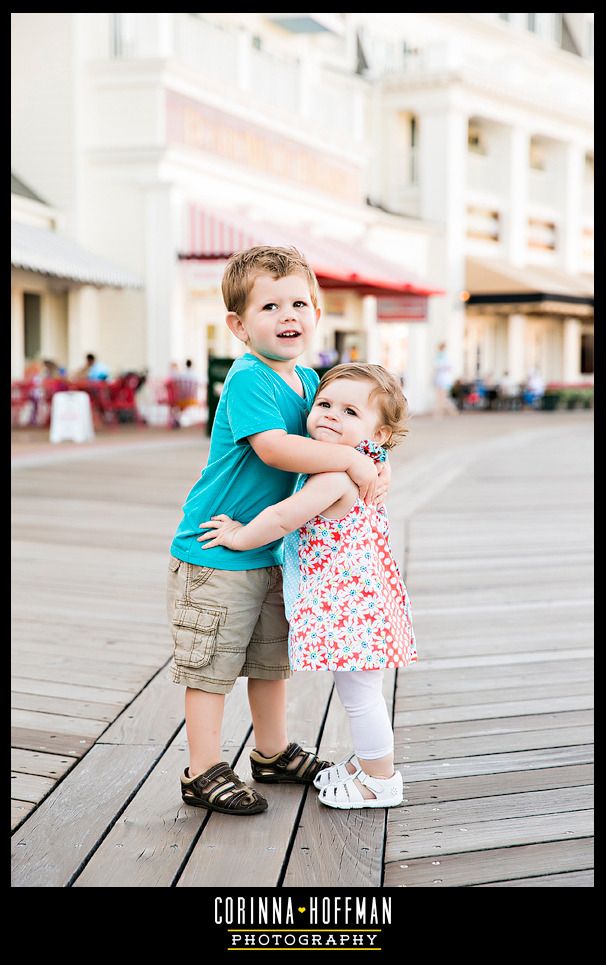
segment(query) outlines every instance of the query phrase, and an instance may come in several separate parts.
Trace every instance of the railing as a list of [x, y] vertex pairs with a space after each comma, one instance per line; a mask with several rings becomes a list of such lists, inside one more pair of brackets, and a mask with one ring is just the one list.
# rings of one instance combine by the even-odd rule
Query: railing
[[224, 28], [190, 14], [176, 13], [174, 17], [174, 57], [198, 71], [210, 88], [242, 102], [248, 95], [253, 97], [256, 108], [279, 114], [292, 123], [303, 123], [306, 129], [320, 130], [328, 142], [343, 142], [344, 137], [359, 142], [364, 141], [366, 118], [366, 94], [363, 81], [314, 64], [302, 65], [299, 60], [254, 47], [252, 35], [229, 27]]
[[174, 17], [174, 43], [175, 57], [204, 74], [214, 86], [220, 85], [229, 88], [237, 85], [238, 53], [238, 37], [236, 31], [219, 27], [190, 14], [176, 13]]

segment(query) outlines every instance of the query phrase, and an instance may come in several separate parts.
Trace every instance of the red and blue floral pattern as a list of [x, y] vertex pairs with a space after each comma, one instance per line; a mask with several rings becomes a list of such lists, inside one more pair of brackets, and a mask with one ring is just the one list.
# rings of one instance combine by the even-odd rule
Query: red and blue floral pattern
[[417, 661], [417, 656], [410, 604], [406, 590], [389, 544], [388, 518], [383, 507], [368, 506], [359, 498], [350, 511], [339, 520], [317, 515], [298, 530], [299, 587], [290, 615], [289, 657], [292, 670], [369, 670], [405, 667]]

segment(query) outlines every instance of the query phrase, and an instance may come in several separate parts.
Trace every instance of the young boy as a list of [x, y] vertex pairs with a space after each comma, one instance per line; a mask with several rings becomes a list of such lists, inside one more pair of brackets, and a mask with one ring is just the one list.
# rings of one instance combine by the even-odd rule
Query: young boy
[[256, 744], [251, 756], [252, 775], [259, 782], [311, 783], [320, 770], [332, 764], [288, 741], [286, 726], [286, 680], [290, 675], [287, 646], [288, 630], [282, 599], [281, 539], [251, 551], [237, 552], [219, 546], [205, 550], [198, 540], [201, 522], [222, 513], [246, 523], [267, 507], [291, 495], [299, 472], [346, 471], [368, 503], [377, 496], [377, 471], [371, 459], [348, 446], [306, 439], [306, 421], [319, 379], [314, 370], [296, 365], [296, 360], [310, 346], [320, 315], [317, 280], [309, 265], [296, 249], [258, 246], [236, 254], [227, 263], [222, 283], [227, 325], [248, 350], [230, 368], [216, 411], [207, 466], [185, 500], [183, 517], [171, 546], [168, 583], [168, 608], [174, 644], [173, 681], [186, 685], [185, 712], [190, 758], [180, 782], [185, 803], [230, 814], [255, 814], [267, 809], [267, 801], [255, 790], [245, 785], [221, 758], [221, 731], [225, 694], [231, 691], [238, 676], [248, 676], [248, 693]]

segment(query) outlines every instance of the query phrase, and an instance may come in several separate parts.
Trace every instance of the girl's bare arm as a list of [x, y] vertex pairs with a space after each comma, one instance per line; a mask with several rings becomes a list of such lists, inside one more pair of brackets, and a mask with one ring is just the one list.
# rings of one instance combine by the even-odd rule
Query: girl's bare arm
[[249, 550], [265, 545], [297, 529], [310, 519], [323, 512], [345, 494], [351, 486], [351, 480], [345, 472], [316, 473], [308, 480], [300, 491], [282, 501], [267, 508], [247, 524], [243, 525], [225, 515], [220, 515], [201, 524], [200, 528], [210, 530], [197, 538], [205, 547], [224, 546], [233, 550]]

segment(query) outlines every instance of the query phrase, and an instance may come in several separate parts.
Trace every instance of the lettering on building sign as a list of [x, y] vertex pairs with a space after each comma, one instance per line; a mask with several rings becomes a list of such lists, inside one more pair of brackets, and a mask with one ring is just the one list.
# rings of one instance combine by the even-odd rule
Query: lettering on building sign
[[168, 144], [179, 144], [228, 159], [267, 174], [280, 177], [303, 184], [307, 187], [349, 200], [356, 201], [362, 198], [361, 171], [355, 166], [304, 146], [275, 133], [258, 128], [251, 124], [172, 91], [166, 94], [167, 136]]
[[377, 297], [377, 318], [379, 322], [427, 322], [427, 296], [412, 294], [404, 294], [399, 297]]

